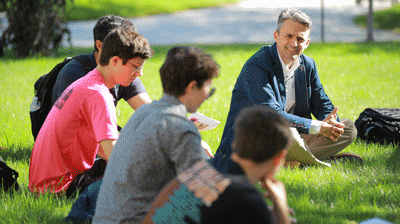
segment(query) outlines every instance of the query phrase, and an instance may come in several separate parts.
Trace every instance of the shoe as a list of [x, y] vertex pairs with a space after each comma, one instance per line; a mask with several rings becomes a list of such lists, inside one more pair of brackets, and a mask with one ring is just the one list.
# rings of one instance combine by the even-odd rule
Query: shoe
[[340, 153], [325, 159], [329, 162], [333, 163], [337, 163], [342, 161], [346, 161], [362, 163], [364, 162], [362, 158], [356, 154], [352, 153]]

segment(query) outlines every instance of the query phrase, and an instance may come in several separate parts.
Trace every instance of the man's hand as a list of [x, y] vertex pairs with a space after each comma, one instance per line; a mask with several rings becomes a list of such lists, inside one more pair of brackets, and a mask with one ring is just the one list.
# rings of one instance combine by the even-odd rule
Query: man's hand
[[323, 121], [328, 123], [332, 125], [335, 123], [340, 123], [338, 122], [337, 121], [337, 116], [338, 108], [336, 105], [333, 110]]
[[337, 121], [337, 115], [338, 107], [335, 107], [331, 113], [322, 121], [320, 130], [319, 134], [321, 134], [328, 138], [329, 138], [334, 141], [337, 141], [338, 138], [342, 136], [340, 135], [343, 134], [345, 125], [344, 124]]

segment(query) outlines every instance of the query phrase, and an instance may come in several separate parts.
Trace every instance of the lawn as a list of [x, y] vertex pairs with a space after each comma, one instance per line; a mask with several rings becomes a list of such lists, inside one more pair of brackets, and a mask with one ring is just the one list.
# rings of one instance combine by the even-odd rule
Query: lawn
[[[400, 224], [400, 148], [393, 146], [385, 146], [357, 141], [344, 150], [360, 154], [366, 162], [362, 165], [346, 163], [333, 165], [331, 168], [311, 167], [304, 170], [296, 169], [283, 169], [277, 177], [285, 183], [288, 196], [288, 203], [296, 212], [296, 217], [300, 223], [356, 223], [374, 217], [378, 217]], [[28, 182], [29, 160], [33, 143], [30, 129], [29, 108], [33, 95], [33, 84], [39, 76], [49, 71], [65, 57], [91, 51], [92, 49], [73, 48], [60, 51], [57, 58], [41, 58], [17, 59], [10, 55], [0, 60], [0, 93], [0, 146], [8, 149], [0, 151], [0, 155], [12, 167], [20, 173], [19, 182], [22, 189], [13, 196], [4, 195], [0, 197], [0, 223], [57, 223], [68, 214], [73, 201], [48, 195], [34, 197], [27, 189]], [[335, 105], [339, 106], [339, 117], [355, 120], [366, 107], [400, 107], [400, 42], [389, 43], [347, 43], [311, 44], [305, 53], [315, 59], [322, 82], [327, 93]], [[218, 91], [200, 107], [199, 112], [222, 122], [216, 129], [202, 132], [202, 136], [215, 152], [219, 144], [229, 108], [232, 88], [245, 61], [263, 45], [259, 44], [229, 44], [225, 45], [198, 45], [212, 54], [221, 67], [220, 76], [213, 82]], [[172, 46], [153, 46], [156, 55], [147, 61], [142, 79], [151, 98], [155, 100], [161, 98], [162, 92], [158, 71], [164, 61], [166, 53]], [[118, 122], [123, 127], [133, 112], [125, 102], [120, 102], [117, 108]]]
[[181, 0], [167, 1], [151, 0], [141, 1], [119, 0], [74, 0], [72, 2], [67, 0], [67, 9], [66, 18], [68, 21], [81, 20], [96, 20], [101, 17], [110, 14], [118, 15], [127, 18], [138, 17], [156, 14], [170, 13], [191, 9], [213, 7], [217, 7], [219, 6], [237, 2], [239, 0]]

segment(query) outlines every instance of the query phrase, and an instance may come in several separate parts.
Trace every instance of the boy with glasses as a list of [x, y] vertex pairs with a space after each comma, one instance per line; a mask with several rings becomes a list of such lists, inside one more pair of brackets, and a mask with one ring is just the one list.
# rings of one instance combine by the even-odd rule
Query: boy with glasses
[[214, 61], [211, 56], [204, 53], [199, 48], [189, 47], [175, 47], [169, 50], [165, 61], [160, 70], [161, 80], [164, 94], [160, 100], [144, 106], [137, 110], [124, 127], [110, 158], [97, 201], [93, 223], [119, 223], [123, 222], [136, 223], [141, 223], [152, 202], [164, 185], [174, 178], [176, 174], [185, 170], [197, 162], [209, 158], [201, 147], [201, 137], [195, 125], [187, 119], [186, 114], [195, 112], [210, 95], [213, 78], [217, 77], [219, 67]]
[[[141, 67], [153, 53], [147, 40], [130, 27], [120, 27], [110, 32], [106, 37], [102, 45], [102, 51], [97, 67], [85, 76], [71, 84], [56, 101], [40, 131], [33, 147], [30, 164], [29, 175], [29, 189], [36, 193], [55, 193], [59, 195], [66, 193], [69, 197], [77, 190], [83, 188], [102, 177], [105, 167], [104, 161], [108, 161], [112, 150], [118, 136], [114, 100], [109, 90], [117, 84], [124, 86], [128, 86], [142, 73], [132, 66]], [[103, 159], [101, 164], [95, 162], [96, 155]]]

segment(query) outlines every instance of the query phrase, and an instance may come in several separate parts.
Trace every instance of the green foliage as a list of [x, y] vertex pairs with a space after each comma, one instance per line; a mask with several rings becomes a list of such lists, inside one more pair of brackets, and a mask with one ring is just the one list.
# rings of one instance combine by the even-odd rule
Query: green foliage
[[[385, 146], [357, 141], [344, 150], [356, 153], [364, 158], [366, 164], [362, 165], [347, 163], [333, 165], [331, 168], [311, 167], [304, 169], [282, 170], [277, 177], [285, 183], [289, 206], [295, 210], [299, 223], [356, 223], [374, 217], [378, 217], [400, 224], [400, 159], [400, 148], [393, 146]], [[0, 196], [0, 223], [55, 223], [68, 215], [73, 201], [48, 195], [35, 197], [28, 190], [29, 160], [33, 143], [30, 129], [29, 108], [33, 95], [33, 85], [37, 78], [50, 70], [65, 57], [92, 51], [92, 49], [73, 48], [59, 50], [57, 58], [31, 58], [23, 60], [16, 58], [9, 51], [0, 63], [0, 104], [0, 146], [8, 149], [0, 151], [0, 156], [12, 167], [20, 173], [19, 182], [22, 190], [13, 196]], [[347, 43], [311, 44], [305, 53], [314, 58], [318, 66], [318, 71], [325, 90], [339, 110], [340, 117], [355, 120], [366, 107], [399, 107], [400, 79], [400, 56], [400, 42], [389, 43]], [[229, 109], [232, 89], [243, 65], [248, 58], [261, 48], [264, 44], [232, 44], [228, 45], [202, 45], [198, 46], [212, 54], [221, 68], [219, 77], [212, 82], [217, 89], [216, 93], [201, 106], [199, 112], [221, 121], [220, 125], [215, 129], [201, 133], [203, 138], [215, 152], [218, 147]], [[165, 59], [166, 53], [173, 46], [153, 46], [156, 55], [146, 62], [142, 79], [147, 91], [152, 99], [159, 99], [162, 94], [161, 84], [158, 71]], [[133, 112], [127, 103], [119, 102], [117, 109], [118, 123], [123, 127]]]
[[[373, 24], [374, 28], [391, 30], [397, 33], [400, 33], [400, 4], [398, 4], [393, 7], [388, 9], [387, 9], [374, 12], [374, 22]], [[354, 22], [358, 25], [364, 27], [368, 26], [367, 25], [367, 15], [362, 15], [354, 18]]]
[[127, 18], [158, 14], [169, 13], [190, 9], [210, 7], [215, 7], [239, 1], [237, 0], [207, 0], [187, 1], [183, 0], [175, 1], [164, 1], [152, 0], [140, 1], [118, 0], [48, 0], [2, 0], [0, 3], [0, 12], [5, 12], [10, 25], [6, 29], [0, 39], [0, 57], [2, 53], [2, 48], [12, 48], [19, 57], [24, 57], [42, 55], [53, 55], [57, 50], [66, 34], [69, 41], [70, 38], [70, 32], [65, 23], [66, 21], [83, 20], [96, 20], [106, 15], [112, 14], [121, 16]]
[[70, 21], [79, 20], [96, 20], [105, 15], [112, 14], [127, 18], [138, 17], [157, 14], [170, 13], [190, 9], [210, 7], [215, 7], [239, 1], [237, 0], [193, 0], [189, 1], [185, 0], [165, 1], [153, 0], [140, 1], [120, 0], [74, 0], [73, 3], [69, 3], [67, 9], [67, 14], [66, 19]]
[[[0, 2], [1, 10], [5, 10], [9, 24], [2, 35], [1, 39], [0, 46], [12, 48], [20, 58], [35, 55], [49, 55], [60, 47], [62, 40], [64, 34], [69, 34], [69, 31], [64, 23], [63, 18], [64, 11], [66, 4], [66, 0], [47, 0], [43, 1], [37, 0], [5, 0]], [[3, 53], [1, 49], [0, 54]]]

